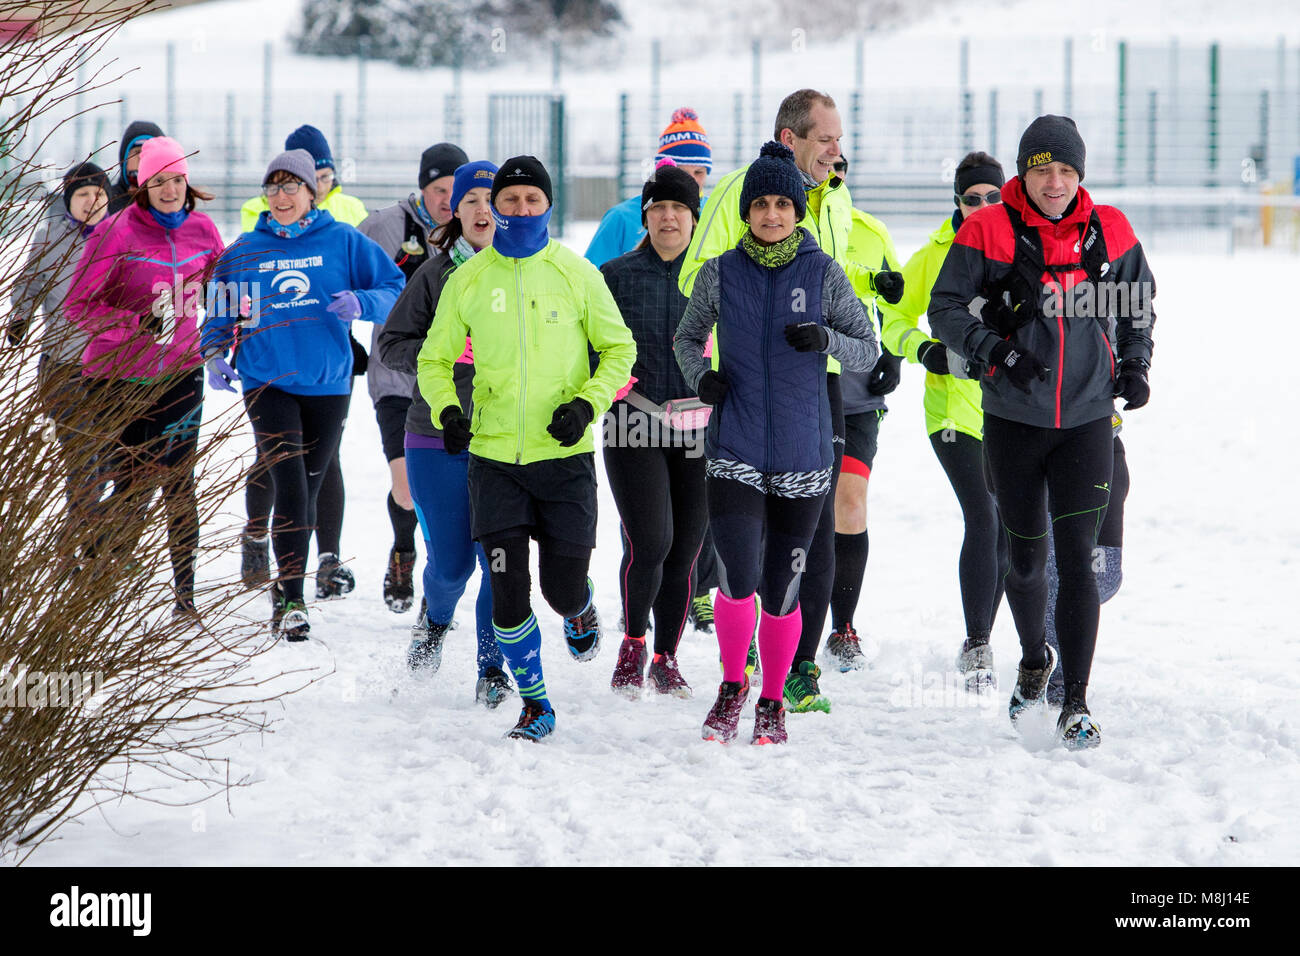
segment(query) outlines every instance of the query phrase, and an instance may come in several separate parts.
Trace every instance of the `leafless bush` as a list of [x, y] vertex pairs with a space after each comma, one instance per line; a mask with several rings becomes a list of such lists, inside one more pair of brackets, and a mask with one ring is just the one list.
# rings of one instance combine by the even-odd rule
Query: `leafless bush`
[[[90, 390], [75, 375], [38, 373], [39, 354], [51, 338], [28, 334], [4, 340], [0, 354], [0, 851], [23, 859], [62, 824], [108, 799], [168, 799], [151, 782], [183, 781], [184, 800], [219, 794], [246, 781], [230, 778], [218, 745], [267, 725], [266, 704], [302, 681], [253, 664], [274, 643], [265, 629], [266, 598], [214, 573], [213, 563], [238, 546], [238, 526], [223, 509], [242, 487], [246, 437], [233, 439], [242, 417], [237, 406], [203, 425], [196, 450], [173, 468], [121, 457], [115, 440], [127, 424], [164, 397], [172, 380]], [[121, 25], [152, 3], [0, 2], [0, 23], [27, 16], [34, 24], [0, 49], [0, 329], [23, 328], [33, 317], [16, 314], [10, 296], [23, 268], [28, 238], [48, 207], [45, 172], [35, 160], [44, 146], [25, 135], [33, 118], [69, 120], [77, 93], [107, 100], [111, 79], [98, 74], [78, 85], [76, 71]], [[177, 614], [167, 524], [192, 513], [176, 506], [192, 471], [199, 476], [194, 489], [200, 533], [195, 615]], [[52, 278], [71, 263], [67, 252], [38, 258], [36, 268]]]

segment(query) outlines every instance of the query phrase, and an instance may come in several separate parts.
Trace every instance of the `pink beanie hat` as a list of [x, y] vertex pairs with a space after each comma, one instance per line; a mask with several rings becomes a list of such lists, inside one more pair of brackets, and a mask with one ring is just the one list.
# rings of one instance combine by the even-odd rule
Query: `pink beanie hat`
[[176, 140], [163, 136], [149, 138], [141, 146], [140, 161], [137, 174], [137, 182], [143, 186], [156, 174], [165, 170], [178, 173], [188, 179], [188, 166], [183, 149]]

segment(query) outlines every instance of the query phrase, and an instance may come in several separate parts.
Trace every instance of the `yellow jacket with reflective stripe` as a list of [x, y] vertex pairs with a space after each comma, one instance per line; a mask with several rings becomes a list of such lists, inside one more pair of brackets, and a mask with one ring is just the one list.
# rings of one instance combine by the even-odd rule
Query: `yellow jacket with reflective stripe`
[[[926, 243], [911, 257], [903, 268], [905, 287], [903, 297], [896, 306], [882, 306], [882, 339], [891, 352], [919, 365], [918, 350], [925, 341], [937, 341], [918, 328], [919, 317], [928, 310], [932, 288], [950, 249], [956, 232], [950, 217], [931, 234]], [[927, 372], [925, 376], [924, 408], [928, 435], [948, 429], [963, 432], [981, 441], [983, 420], [980, 385], [978, 381]]]

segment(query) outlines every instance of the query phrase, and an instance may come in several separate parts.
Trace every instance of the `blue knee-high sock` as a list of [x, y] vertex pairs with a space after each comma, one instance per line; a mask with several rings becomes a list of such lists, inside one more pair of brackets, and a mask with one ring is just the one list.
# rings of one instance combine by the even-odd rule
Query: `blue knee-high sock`
[[530, 613], [527, 619], [515, 628], [505, 630], [493, 623], [496, 639], [508, 666], [508, 670], [523, 699], [535, 701], [548, 710], [552, 709], [546, 695], [540, 655], [541, 637], [535, 615]]

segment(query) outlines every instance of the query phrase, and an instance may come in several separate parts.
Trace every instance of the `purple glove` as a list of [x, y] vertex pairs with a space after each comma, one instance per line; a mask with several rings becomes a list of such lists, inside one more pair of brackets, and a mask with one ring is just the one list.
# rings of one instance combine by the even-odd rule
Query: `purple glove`
[[362, 312], [359, 301], [355, 293], [351, 291], [332, 293], [333, 302], [327, 307], [327, 311], [333, 314], [342, 321], [349, 322], [359, 318]]
[[220, 391], [237, 392], [232, 383], [240, 381], [238, 374], [227, 362], [224, 357], [218, 355], [210, 358], [205, 362], [208, 383], [211, 388]]

